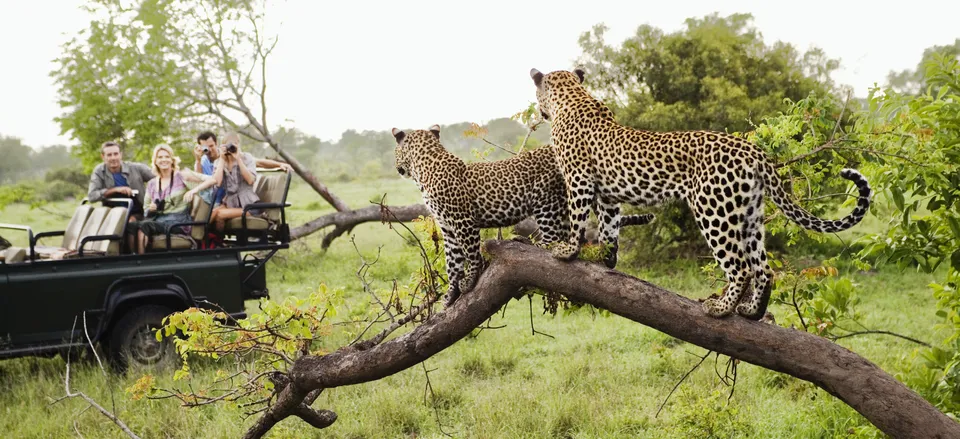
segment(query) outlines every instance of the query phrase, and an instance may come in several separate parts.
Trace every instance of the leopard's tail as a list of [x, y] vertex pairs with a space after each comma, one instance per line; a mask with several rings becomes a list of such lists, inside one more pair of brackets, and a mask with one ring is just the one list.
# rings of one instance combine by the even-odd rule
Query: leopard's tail
[[859, 223], [864, 217], [869, 208], [872, 191], [866, 178], [856, 170], [850, 169], [843, 169], [840, 173], [840, 177], [854, 182], [858, 190], [857, 205], [851, 213], [839, 220], [825, 220], [817, 217], [808, 212], [791, 200], [784, 188], [779, 176], [771, 163], [765, 160], [759, 160], [760, 164], [758, 171], [774, 204], [780, 208], [788, 218], [807, 229], [823, 233], [829, 233], [843, 231]]

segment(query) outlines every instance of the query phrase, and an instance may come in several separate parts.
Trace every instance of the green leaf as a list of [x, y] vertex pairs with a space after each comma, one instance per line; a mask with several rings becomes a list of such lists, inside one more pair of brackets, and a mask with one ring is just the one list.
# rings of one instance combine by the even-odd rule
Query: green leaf
[[960, 271], [960, 249], [958, 249], [952, 254], [950, 259], [952, 268], [957, 271]]
[[893, 200], [898, 210], [902, 212], [904, 211], [904, 196], [902, 191], [900, 187], [893, 185], [890, 189]]

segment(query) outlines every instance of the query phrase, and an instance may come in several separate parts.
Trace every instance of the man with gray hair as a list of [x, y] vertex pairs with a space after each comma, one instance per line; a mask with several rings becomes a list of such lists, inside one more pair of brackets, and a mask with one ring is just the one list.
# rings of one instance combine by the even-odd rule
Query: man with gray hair
[[101, 147], [101, 156], [104, 162], [96, 166], [91, 175], [87, 197], [90, 202], [95, 202], [107, 198], [128, 198], [133, 200], [133, 206], [131, 210], [131, 220], [142, 219], [145, 187], [144, 183], [156, 177], [150, 167], [140, 163], [123, 161], [119, 144], [115, 142], [105, 142]]

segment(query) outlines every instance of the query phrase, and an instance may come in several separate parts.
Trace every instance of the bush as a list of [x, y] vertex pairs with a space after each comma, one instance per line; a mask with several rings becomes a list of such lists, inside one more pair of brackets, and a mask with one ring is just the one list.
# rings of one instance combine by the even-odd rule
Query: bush
[[79, 198], [84, 192], [84, 190], [79, 188], [73, 183], [61, 180], [53, 180], [44, 185], [40, 189], [40, 199], [50, 202], [62, 201], [71, 198]]
[[79, 190], [86, 190], [90, 178], [88, 174], [84, 172], [82, 168], [78, 166], [74, 167], [64, 167], [55, 169], [47, 172], [44, 179], [48, 182], [61, 181], [72, 185]]

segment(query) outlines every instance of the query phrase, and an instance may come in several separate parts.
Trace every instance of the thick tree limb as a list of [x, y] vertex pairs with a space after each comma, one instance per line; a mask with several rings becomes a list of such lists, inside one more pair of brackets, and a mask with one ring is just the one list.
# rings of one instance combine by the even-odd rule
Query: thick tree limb
[[355, 210], [340, 211], [319, 217], [291, 230], [291, 239], [299, 239], [326, 227], [334, 226], [334, 229], [325, 236], [322, 242], [322, 248], [327, 248], [334, 239], [349, 231], [358, 224], [375, 221], [411, 221], [421, 216], [431, 216], [430, 212], [424, 204], [416, 204], [404, 206], [385, 206], [393, 215], [385, 215], [380, 205], [375, 205]]
[[297, 416], [308, 391], [361, 383], [380, 379], [416, 365], [464, 337], [494, 314], [524, 286], [534, 286], [563, 293], [574, 300], [591, 304], [710, 350], [812, 382], [851, 406], [886, 434], [899, 438], [960, 438], [960, 425], [943, 414], [921, 397], [868, 360], [824, 338], [800, 331], [748, 320], [737, 316], [717, 319], [705, 315], [699, 303], [646, 282], [596, 264], [579, 261], [568, 263], [555, 260], [546, 250], [510, 241], [487, 241], [484, 248], [493, 258], [473, 291], [463, 295], [453, 306], [438, 313], [409, 333], [367, 349], [347, 347], [321, 357], [309, 356], [297, 360], [290, 373], [291, 383], [279, 395], [277, 402], [251, 430], [246, 437], [256, 438], [267, 432], [262, 427], [292, 415]]

